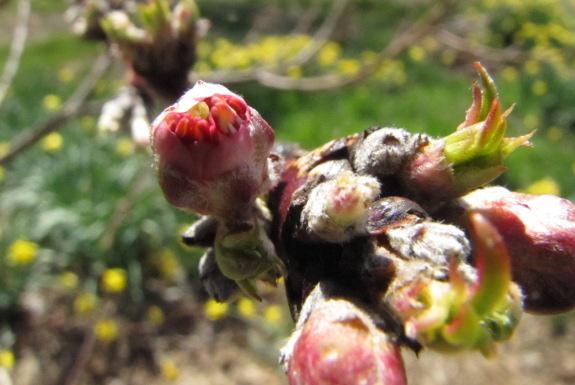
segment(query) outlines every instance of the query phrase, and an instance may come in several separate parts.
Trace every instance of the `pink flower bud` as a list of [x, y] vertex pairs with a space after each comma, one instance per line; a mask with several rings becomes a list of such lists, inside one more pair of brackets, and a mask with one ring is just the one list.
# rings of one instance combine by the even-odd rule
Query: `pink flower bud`
[[255, 110], [248, 106], [242, 98], [220, 85], [198, 82], [195, 87], [188, 91], [178, 102], [164, 110], [155, 120], [152, 125], [152, 145], [155, 153], [159, 180], [166, 199], [175, 206], [189, 209], [198, 213], [220, 217], [240, 216], [250, 211], [245, 209], [251, 206], [257, 196], [269, 188], [267, 158], [274, 139], [274, 132]]
[[551, 195], [532, 195], [512, 192], [502, 187], [492, 187], [475, 191], [461, 198], [460, 202], [467, 211], [479, 212], [488, 219], [501, 235], [511, 259], [512, 279], [522, 287], [525, 295], [525, 310], [536, 313], [557, 313], [567, 311], [575, 307], [575, 205], [567, 200]]
[[403, 363], [398, 346], [389, 337], [376, 327], [368, 315], [346, 300], [329, 300], [313, 311], [305, 323], [294, 346], [288, 365], [289, 385], [347, 385], [352, 384], [375, 385], [405, 385], [406, 381]]

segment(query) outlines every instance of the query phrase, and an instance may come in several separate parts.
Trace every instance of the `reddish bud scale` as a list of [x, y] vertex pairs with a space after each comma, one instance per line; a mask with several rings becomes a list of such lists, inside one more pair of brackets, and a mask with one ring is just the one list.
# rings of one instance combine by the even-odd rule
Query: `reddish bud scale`
[[551, 195], [532, 195], [511, 192], [501, 187], [493, 187], [476, 191], [465, 196], [461, 200], [468, 210], [481, 213], [499, 232], [511, 257], [512, 277], [523, 289], [525, 296], [525, 310], [536, 313], [557, 313], [567, 311], [575, 307], [575, 205], [567, 200]]
[[325, 305], [314, 311], [306, 322], [294, 348], [288, 367], [288, 376], [290, 385], [347, 385], [352, 384], [375, 385], [405, 385], [406, 381], [403, 363], [398, 346], [375, 327], [369, 317], [349, 302], [341, 300], [330, 300]]

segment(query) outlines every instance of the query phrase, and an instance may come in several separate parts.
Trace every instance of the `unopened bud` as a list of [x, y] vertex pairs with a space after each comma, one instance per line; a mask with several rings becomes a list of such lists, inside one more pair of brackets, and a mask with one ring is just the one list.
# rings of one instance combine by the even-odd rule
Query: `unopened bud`
[[360, 176], [349, 171], [345, 171], [336, 178], [320, 184], [313, 189], [305, 206], [302, 213], [302, 221], [307, 225], [309, 233], [325, 241], [339, 243], [348, 241], [353, 237], [366, 231], [366, 225], [369, 212], [369, 206], [379, 193], [379, 182], [371, 176]]
[[267, 160], [274, 138], [273, 131], [254, 109], [250, 108], [243, 99], [220, 85], [199, 82], [175, 104], [167, 108], [152, 124], [152, 146], [155, 154], [159, 181], [166, 199], [175, 206], [189, 209], [201, 214], [219, 217], [240, 218], [250, 213], [256, 197], [268, 189], [269, 183]]
[[575, 206], [571, 201], [550, 195], [533, 195], [512, 192], [502, 187], [492, 187], [475, 191], [461, 198], [458, 203], [468, 212], [479, 212], [496, 227], [504, 242], [511, 259], [512, 279], [521, 286], [525, 295], [525, 310], [536, 313], [555, 313], [567, 311], [575, 307]]
[[405, 385], [406, 381], [403, 363], [397, 343], [376, 327], [368, 314], [346, 300], [329, 300], [312, 311], [301, 330], [296, 331], [292, 338], [296, 338], [287, 366], [289, 385], [347, 385], [352, 384], [375, 385]]

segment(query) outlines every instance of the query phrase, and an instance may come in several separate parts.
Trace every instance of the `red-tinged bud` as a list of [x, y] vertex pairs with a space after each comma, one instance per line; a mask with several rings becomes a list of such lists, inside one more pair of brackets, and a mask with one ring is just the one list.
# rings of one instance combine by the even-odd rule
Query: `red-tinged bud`
[[575, 307], [575, 205], [567, 200], [551, 195], [532, 195], [512, 192], [502, 187], [492, 187], [475, 191], [463, 197], [458, 202], [469, 212], [479, 212], [495, 227], [501, 236], [511, 259], [511, 267], [512, 279], [522, 287], [525, 297], [525, 310], [534, 313], [558, 313], [567, 311]]
[[506, 119], [512, 108], [503, 111], [494, 82], [482, 66], [476, 62], [476, 68], [481, 78], [482, 88], [475, 83], [473, 91], [473, 102], [466, 115], [465, 121], [459, 125], [454, 133], [438, 140], [421, 140], [420, 147], [405, 171], [405, 183], [418, 195], [428, 200], [448, 199], [462, 195], [493, 180], [505, 171], [504, 160], [513, 150], [523, 145], [528, 145], [533, 132], [519, 137], [504, 137], [507, 126]]
[[375, 326], [369, 315], [348, 301], [342, 300], [329, 300], [312, 312], [298, 335], [288, 364], [289, 385], [347, 385], [352, 384], [375, 385], [405, 385], [406, 380], [403, 362], [397, 344]]
[[242, 98], [220, 85], [199, 82], [176, 103], [165, 110], [152, 124], [152, 144], [156, 157], [159, 181], [167, 200], [175, 206], [189, 209], [198, 213], [220, 217], [234, 217], [250, 213], [249, 208], [257, 196], [269, 189], [269, 182], [267, 160], [274, 138], [273, 130], [254, 109], [249, 107]]

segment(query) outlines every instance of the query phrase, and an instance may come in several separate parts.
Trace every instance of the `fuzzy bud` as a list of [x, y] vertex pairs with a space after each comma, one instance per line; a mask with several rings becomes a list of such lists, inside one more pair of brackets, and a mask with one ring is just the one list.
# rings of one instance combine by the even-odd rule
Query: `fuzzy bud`
[[305, 206], [302, 213], [302, 221], [307, 225], [309, 233], [325, 241], [332, 242], [345, 242], [365, 231], [369, 212], [369, 206], [379, 193], [379, 182], [371, 176], [360, 176], [349, 171], [345, 171], [335, 178], [320, 184], [313, 189]]
[[575, 206], [571, 201], [550, 195], [533, 195], [512, 192], [502, 187], [491, 187], [475, 191], [461, 198], [458, 202], [468, 212], [479, 212], [490, 221], [502, 237], [511, 259], [511, 268], [513, 280], [521, 286], [525, 295], [525, 310], [535, 313], [558, 313], [567, 311], [575, 307]]
[[347, 385], [351, 384], [378, 385], [405, 385], [406, 380], [403, 362], [397, 344], [384, 333], [375, 326], [369, 315], [350, 302], [339, 299], [331, 299], [312, 311], [301, 330], [296, 331], [292, 338], [296, 338], [287, 366], [289, 385]]
[[159, 181], [166, 199], [175, 206], [189, 209], [200, 214], [222, 217], [241, 217], [250, 212], [257, 196], [269, 188], [267, 160], [274, 138], [273, 130], [254, 109], [250, 108], [242, 98], [220, 85], [199, 82], [175, 104], [167, 108], [152, 124], [152, 145], [155, 155]]

